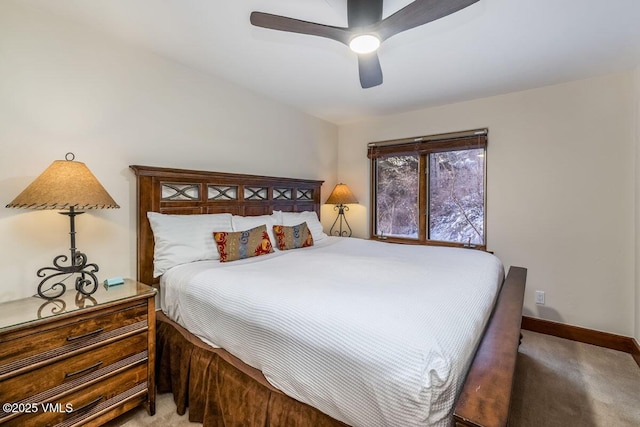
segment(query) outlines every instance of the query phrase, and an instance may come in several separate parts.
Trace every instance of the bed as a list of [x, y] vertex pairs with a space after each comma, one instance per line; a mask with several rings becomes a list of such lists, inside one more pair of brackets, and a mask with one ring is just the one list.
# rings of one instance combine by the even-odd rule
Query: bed
[[[162, 273], [162, 305], [167, 312], [158, 314], [157, 341], [157, 367], [158, 391], [172, 391], [180, 414], [189, 409], [190, 419], [211, 426], [245, 426], [436, 425], [482, 426], [506, 426], [519, 337], [526, 268], [511, 267], [505, 279], [492, 256], [475, 250], [417, 247], [353, 239], [327, 237], [313, 246], [229, 263], [198, 261]], [[275, 216], [279, 211], [292, 218], [303, 212], [319, 213], [321, 181], [196, 171], [140, 166], [131, 166], [137, 177], [138, 281], [158, 285], [158, 271], [154, 271], [154, 238], [148, 214], [231, 214], [246, 217]], [[482, 258], [482, 267], [465, 277], [463, 294], [474, 304], [481, 299], [472, 293], [482, 288], [473, 281], [488, 268], [497, 283], [487, 286], [490, 303], [486, 308], [469, 310], [461, 306], [437, 312], [441, 302], [421, 313], [415, 302], [425, 287], [409, 286], [410, 273], [399, 295], [406, 295], [406, 301], [382, 323], [376, 323], [376, 314], [388, 311], [377, 303], [392, 298], [391, 294], [367, 292], [369, 298], [356, 317], [346, 309], [324, 315], [321, 307], [339, 307], [348, 295], [363, 295], [362, 284], [346, 287], [357, 279], [349, 272], [371, 270], [372, 278], [386, 274], [374, 271], [377, 251], [390, 259], [409, 259], [414, 252], [436, 261], [425, 270], [414, 270], [415, 275], [433, 274], [443, 284], [448, 277], [440, 257], [454, 253], [469, 267]], [[437, 402], [424, 412], [416, 402], [424, 398], [416, 389], [402, 390], [407, 385], [432, 380], [437, 369], [429, 367], [427, 376], [406, 377], [379, 356], [394, 353], [410, 366], [412, 352], [400, 351], [418, 341], [422, 347], [447, 341], [455, 342], [465, 356], [450, 355], [442, 364], [463, 361], [449, 373], [439, 375], [454, 386], [445, 392], [448, 402], [441, 408], [439, 399], [429, 394], [426, 398]], [[270, 312], [277, 318], [257, 327], [240, 319], [240, 331], [230, 333], [245, 339], [227, 339], [220, 331], [227, 329], [227, 318], [200, 300], [212, 287], [201, 283], [207, 275], [219, 281], [215, 293], [233, 281], [226, 291], [237, 293], [252, 283], [242, 284], [240, 280], [253, 274], [253, 281], [264, 280], [271, 287], [249, 287], [243, 295], [215, 294], [225, 307], [242, 307], [234, 312], [255, 310], [263, 316], [276, 302], [282, 305]], [[348, 338], [351, 353], [360, 347], [371, 364], [334, 359], [345, 343], [332, 349], [320, 344], [327, 338], [321, 331], [304, 345], [279, 338], [285, 333], [271, 325], [293, 323], [293, 334], [312, 329], [322, 321], [333, 322], [329, 332], [359, 328], [356, 333], [365, 339]], [[317, 286], [322, 291], [303, 314], [297, 305], [289, 316], [285, 306], [298, 298], [295, 278], [305, 274], [300, 265], [312, 265], [315, 272], [330, 264], [337, 279], [305, 280], [305, 286]], [[459, 331], [439, 334], [406, 332], [413, 341], [378, 335], [379, 329], [399, 330], [406, 313], [428, 324], [440, 324], [449, 310]], [[376, 384], [368, 376], [379, 370], [383, 383], [367, 391], [367, 384]], [[337, 268], [348, 254], [360, 254], [349, 261], [354, 268]], [[457, 335], [468, 330], [475, 341], [465, 344]], [[196, 278], [202, 287], [181, 284], [185, 277]], [[327, 281], [340, 288], [338, 293], [324, 293]], [[431, 352], [419, 351], [414, 353], [416, 365]], [[261, 341], [263, 336], [273, 335], [277, 345]], [[268, 354], [268, 364], [250, 353]], [[322, 390], [306, 394], [312, 382]], [[205, 322], [209, 316], [214, 323], [203, 327], [196, 317]], [[402, 395], [401, 406], [392, 401], [395, 395]], [[302, 353], [302, 367], [292, 355]], [[216, 270], [221, 263], [235, 266]], [[468, 270], [455, 264], [452, 270]], [[239, 277], [231, 271], [243, 269]], [[185, 296], [180, 289], [192, 292]]]

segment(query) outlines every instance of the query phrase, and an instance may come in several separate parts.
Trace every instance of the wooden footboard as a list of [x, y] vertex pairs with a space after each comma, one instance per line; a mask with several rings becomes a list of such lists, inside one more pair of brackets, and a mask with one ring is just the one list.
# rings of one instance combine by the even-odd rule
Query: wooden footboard
[[463, 388], [454, 408], [454, 418], [456, 426], [495, 427], [508, 425], [509, 409], [519, 343], [520, 343], [520, 329], [527, 269], [520, 267], [510, 267], [491, 319], [488, 324], [469, 371]]

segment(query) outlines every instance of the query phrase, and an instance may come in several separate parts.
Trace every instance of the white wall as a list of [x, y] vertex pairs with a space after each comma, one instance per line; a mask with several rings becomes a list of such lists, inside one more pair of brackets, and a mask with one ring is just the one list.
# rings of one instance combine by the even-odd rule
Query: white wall
[[635, 112], [636, 121], [635, 134], [636, 159], [635, 182], [635, 257], [635, 338], [640, 343], [640, 65], [635, 69], [634, 78]]
[[[335, 126], [259, 96], [214, 77], [203, 74], [145, 51], [135, 49], [70, 22], [57, 19], [9, 2], [0, 2], [0, 205], [5, 206], [54, 160], [64, 158], [66, 152], [73, 151], [77, 160], [86, 163], [122, 209], [90, 212], [77, 218], [77, 244], [100, 269], [100, 278], [121, 275], [135, 278], [135, 178], [127, 166], [137, 164], [295, 177], [327, 180], [323, 188], [324, 199], [335, 185], [338, 135]], [[51, 211], [33, 211], [1, 208], [0, 213], [0, 276], [0, 302], [32, 295], [37, 286], [36, 269], [50, 264], [54, 256], [68, 253], [68, 219]]]
[[[635, 155], [634, 128], [638, 118], [634, 116], [633, 73], [630, 72], [390, 116], [381, 117], [340, 127], [338, 177], [349, 185], [362, 203], [349, 214], [358, 236], [368, 236], [369, 188], [369, 164], [365, 154], [367, 142], [466, 130], [489, 127], [488, 160], [487, 244], [506, 265], [528, 266], [528, 279], [525, 300], [525, 315], [631, 336], [634, 334], [635, 259]], [[534, 290], [546, 291], [546, 306], [535, 306]]]

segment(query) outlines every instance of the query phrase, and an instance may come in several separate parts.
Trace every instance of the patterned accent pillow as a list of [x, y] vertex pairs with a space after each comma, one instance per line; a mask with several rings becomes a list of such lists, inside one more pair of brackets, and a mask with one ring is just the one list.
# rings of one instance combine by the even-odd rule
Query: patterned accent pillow
[[273, 226], [273, 229], [278, 248], [282, 250], [294, 249], [312, 246], [314, 243], [312, 235], [306, 222], [297, 225], [291, 226], [277, 225]]
[[267, 232], [266, 225], [262, 225], [245, 231], [231, 232], [214, 232], [213, 236], [217, 246], [221, 262], [226, 262], [273, 253], [274, 250]]

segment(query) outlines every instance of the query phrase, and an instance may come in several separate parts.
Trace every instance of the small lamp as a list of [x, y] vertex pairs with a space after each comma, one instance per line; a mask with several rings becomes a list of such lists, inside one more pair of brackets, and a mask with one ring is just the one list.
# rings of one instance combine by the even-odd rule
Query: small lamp
[[[338, 215], [330, 230], [330, 234], [345, 237], [349, 237], [352, 235], [352, 231], [345, 217], [345, 211], [349, 210], [348, 204], [358, 203], [358, 201], [350, 190], [345, 184], [339, 183], [335, 187], [325, 203], [326, 204], [334, 204], [334, 210], [338, 210]], [[339, 229], [334, 232], [334, 228], [339, 221]], [[348, 230], [343, 230], [343, 221]]]
[[[70, 224], [70, 257], [63, 255], [56, 256], [53, 261], [53, 267], [43, 267], [37, 271], [37, 276], [43, 278], [38, 287], [38, 295], [43, 298], [51, 300], [60, 296], [65, 292], [66, 288], [62, 282], [74, 274], [80, 274], [76, 277], [75, 286], [76, 290], [86, 296], [90, 295], [97, 290], [98, 282], [95, 273], [100, 269], [95, 263], [87, 263], [87, 256], [75, 248], [75, 216], [82, 214], [82, 210], [120, 208], [87, 167], [84, 163], [74, 161], [75, 157], [73, 153], [67, 153], [64, 160], [55, 161], [6, 207], [10, 208], [53, 209], [69, 210], [58, 213], [69, 216]], [[57, 281], [47, 289], [43, 289], [43, 285], [50, 280], [60, 276], [68, 276], [63, 279]], [[69, 260], [69, 266], [61, 265]]]

